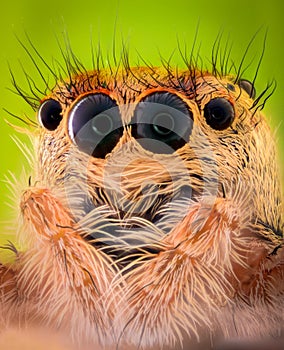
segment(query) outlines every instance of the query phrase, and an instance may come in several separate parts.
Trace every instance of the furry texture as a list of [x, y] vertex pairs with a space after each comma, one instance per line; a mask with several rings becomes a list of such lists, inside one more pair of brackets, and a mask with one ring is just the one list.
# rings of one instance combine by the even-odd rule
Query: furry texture
[[[122, 349], [177, 347], [205, 339], [209, 336], [225, 338], [257, 339], [279, 336], [283, 325], [284, 289], [283, 207], [273, 138], [261, 112], [263, 93], [255, 100], [238, 84], [241, 67], [235, 77], [225, 71], [218, 72], [216, 66], [218, 54], [213, 56], [213, 72], [198, 70], [192, 60], [187, 61], [187, 70], [175, 69], [165, 62], [161, 68], [149, 67], [130, 68], [125, 52], [118, 70], [98, 67], [87, 73], [75, 58], [65, 57], [70, 80], [62, 80], [57, 74], [58, 84], [42, 101], [52, 98], [60, 102], [62, 109], [62, 120], [54, 132], [35, 126], [34, 138], [35, 160], [31, 186], [23, 191], [19, 205], [21, 213], [20, 237], [27, 249], [16, 253], [16, 261], [8, 265], [0, 265], [0, 327], [30, 327], [37, 325], [72, 338], [77, 347], [97, 346]], [[166, 92], [175, 94], [186, 104], [193, 115], [193, 128], [187, 143], [172, 154], [156, 154], [144, 149], [132, 134], [131, 119], [138, 102], [153, 92]], [[92, 157], [80, 151], [68, 136], [68, 120], [71, 110], [83, 96], [95, 92], [106, 93], [117, 102], [124, 127], [122, 136], [114, 148], [103, 159]], [[214, 130], [206, 123], [203, 110], [210, 100], [221, 97], [231, 102], [235, 115], [232, 125], [224, 130]], [[19, 93], [33, 105], [31, 101], [16, 84]], [[151, 207], [151, 218], [146, 215]], [[222, 68], [228, 59], [224, 56]], [[152, 219], [155, 215], [160, 217], [158, 221]]]

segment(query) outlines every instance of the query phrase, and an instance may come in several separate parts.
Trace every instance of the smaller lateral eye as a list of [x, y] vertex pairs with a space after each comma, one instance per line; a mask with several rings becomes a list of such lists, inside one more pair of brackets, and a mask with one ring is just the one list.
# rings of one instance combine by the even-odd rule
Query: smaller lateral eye
[[62, 119], [62, 108], [60, 104], [57, 100], [51, 99], [47, 99], [49, 100], [44, 101], [40, 107], [38, 113], [38, 119], [41, 125], [50, 131], [54, 131], [58, 126], [60, 123]]
[[204, 116], [208, 125], [214, 129], [217, 130], [223, 130], [229, 127], [232, 123], [234, 119], [235, 115], [234, 109], [232, 105], [227, 99], [223, 98], [214, 98], [205, 105], [204, 112]]
[[248, 80], [244, 79], [240, 79], [238, 82], [238, 84], [240, 87], [241, 88], [247, 92], [250, 98], [254, 99], [256, 95], [256, 91], [253, 83], [252, 83]]

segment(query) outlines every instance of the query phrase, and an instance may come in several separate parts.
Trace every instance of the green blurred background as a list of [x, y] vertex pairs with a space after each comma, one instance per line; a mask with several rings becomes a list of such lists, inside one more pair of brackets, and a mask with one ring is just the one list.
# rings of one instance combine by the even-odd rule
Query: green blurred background
[[[9, 90], [12, 86], [8, 68], [9, 63], [20, 85], [26, 86], [21, 68], [21, 64], [36, 81], [41, 81], [20, 44], [16, 40], [15, 34], [27, 44], [26, 31], [42, 55], [50, 62], [53, 57], [60, 59], [60, 53], [56, 39], [56, 35], [60, 39], [64, 30], [68, 32], [74, 51], [87, 67], [91, 68], [90, 41], [91, 34], [95, 45], [99, 38], [104, 53], [111, 51], [115, 29], [118, 46], [122, 36], [129, 44], [133, 65], [137, 62], [136, 49], [148, 61], [159, 64], [159, 51], [167, 58], [177, 46], [177, 38], [190, 49], [199, 22], [198, 42], [201, 42], [201, 53], [205, 64], [210, 57], [212, 45], [219, 31], [224, 30], [224, 40], [229, 34], [233, 44], [232, 57], [238, 64], [249, 41], [259, 28], [262, 28], [248, 57], [247, 64], [256, 54], [256, 59], [249, 74], [244, 77], [252, 78], [261, 50], [265, 30], [269, 28], [265, 54], [256, 85], [259, 92], [271, 78], [277, 79], [278, 87], [266, 106], [265, 111], [277, 133], [280, 154], [283, 162], [284, 156], [284, 143], [282, 138], [284, 127], [281, 123], [284, 106], [283, 91], [284, 86], [283, 59], [284, 44], [283, 1], [279, 0], [261, 1], [249, 0], [229, 1], [202, 1], [180, 0], [168, 1], [164, 0], [124, 1], [109, 0], [105, 1], [67, 1], [51, 0], [47, 1], [29, 0], [21, 1], [17, 0], [1, 3], [0, 38], [1, 42], [0, 63], [0, 126], [1, 130], [0, 195], [0, 243], [6, 241], [9, 228], [14, 229], [13, 225], [5, 223], [12, 213], [5, 202], [9, 202], [7, 188], [3, 180], [10, 170], [19, 179], [23, 167], [26, 166], [25, 158], [10, 137], [17, 133], [4, 122], [4, 118], [16, 123], [3, 109], [4, 108], [19, 116], [26, 114], [34, 119], [34, 113], [24, 101]], [[182, 63], [177, 53], [173, 58], [173, 63]]]

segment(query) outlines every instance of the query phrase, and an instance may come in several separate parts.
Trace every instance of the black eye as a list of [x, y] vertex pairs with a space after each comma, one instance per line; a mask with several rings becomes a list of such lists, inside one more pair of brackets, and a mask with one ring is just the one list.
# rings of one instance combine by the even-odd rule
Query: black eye
[[62, 108], [60, 104], [57, 100], [51, 99], [47, 99], [49, 100], [44, 101], [40, 107], [38, 113], [38, 118], [41, 125], [47, 129], [51, 131], [55, 130], [58, 126], [60, 123], [62, 119]]
[[193, 121], [193, 116], [186, 103], [181, 98], [174, 94], [167, 92], [157, 92], [147, 96], [144, 100], [139, 103], [135, 111], [133, 121], [132, 134], [145, 149], [155, 153], [167, 154], [172, 153], [183, 146], [189, 141], [189, 137], [191, 133]]
[[256, 91], [254, 85], [248, 80], [244, 79], [240, 79], [238, 82], [238, 84], [240, 87], [241, 88], [247, 92], [250, 98], [254, 99], [256, 95]]
[[73, 142], [77, 145], [80, 150], [97, 158], [104, 158], [115, 146], [122, 135], [123, 129], [118, 108], [116, 101], [107, 95], [102, 93], [88, 95], [79, 100], [73, 107], [70, 112], [68, 126], [68, 132]]
[[218, 130], [223, 130], [229, 127], [233, 121], [235, 116], [234, 109], [230, 102], [224, 98], [214, 98], [209, 102], [205, 105], [204, 112], [204, 116], [208, 125], [212, 127], [213, 129]]

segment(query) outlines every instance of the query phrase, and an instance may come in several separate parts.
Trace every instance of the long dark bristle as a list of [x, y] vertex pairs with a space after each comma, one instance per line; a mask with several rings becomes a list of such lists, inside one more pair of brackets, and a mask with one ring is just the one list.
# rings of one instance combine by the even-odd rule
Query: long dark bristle
[[[67, 33], [65, 30], [62, 41], [56, 36], [57, 43], [63, 63], [53, 57], [50, 65], [43, 57], [32, 41], [28, 34], [26, 34], [27, 44], [16, 36], [17, 40], [33, 65], [43, 84], [41, 89], [35, 78], [20, 64], [27, 84], [26, 90], [17, 82], [11, 68], [9, 67], [13, 87], [12, 91], [20, 96], [36, 111], [42, 98], [52, 91], [56, 84], [64, 97], [66, 93], [64, 87], [69, 91], [73, 91], [75, 96], [81, 92], [76, 79], [77, 74], [84, 74], [88, 90], [94, 89], [93, 76], [73, 50]], [[222, 77], [235, 72], [235, 79], [235, 85], [252, 64], [253, 60], [246, 63], [250, 50], [260, 30], [255, 33], [248, 43], [238, 65], [231, 60], [232, 46], [228, 36], [224, 43], [224, 47], [222, 51], [223, 31], [219, 32], [212, 46], [210, 69], [206, 67], [200, 53], [201, 44], [198, 45], [199, 25], [197, 25], [190, 52], [187, 52], [187, 45], [182, 46], [180, 41], [177, 37], [177, 51], [188, 71], [191, 89], [196, 99], [197, 85], [196, 81], [197, 75], [203, 77], [203, 71], [211, 71], [221, 84]], [[127, 85], [127, 78], [130, 74], [134, 79], [146, 88], [165, 87], [164, 82], [155, 74], [153, 65], [137, 52], [137, 56], [144, 66], [148, 68], [152, 83], [146, 78], [134, 70], [130, 58], [128, 43], [122, 39], [120, 48], [118, 48], [115, 36], [112, 43], [112, 55], [107, 54], [108, 69], [113, 77], [114, 88], [116, 88], [116, 77], [122, 67], [124, 82], [128, 88], [140, 93], [132, 86]], [[179, 68], [173, 66], [173, 58], [175, 51], [174, 49], [168, 59], [164, 58], [159, 51], [160, 64], [168, 74], [168, 78], [174, 88], [187, 94], [187, 85], [183, 77], [179, 77]], [[108, 82], [101, 79], [100, 71], [104, 68], [104, 60], [100, 41], [94, 49], [92, 37], [91, 39], [91, 57], [92, 67], [96, 72], [96, 83], [98, 87], [108, 88]], [[262, 109], [275, 89], [276, 85], [271, 83], [262, 91], [254, 101], [251, 107], [254, 111]], [[258, 77], [266, 46], [267, 35], [266, 31], [260, 56], [251, 82], [254, 89]], [[50, 73], [52, 81], [48, 79], [44, 73], [43, 69]], [[119, 49], [120, 57], [116, 56]], [[116, 27], [114, 27], [114, 36], [116, 31]]]

